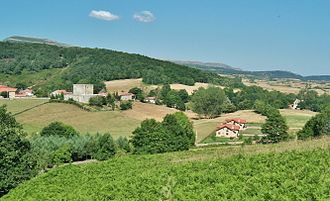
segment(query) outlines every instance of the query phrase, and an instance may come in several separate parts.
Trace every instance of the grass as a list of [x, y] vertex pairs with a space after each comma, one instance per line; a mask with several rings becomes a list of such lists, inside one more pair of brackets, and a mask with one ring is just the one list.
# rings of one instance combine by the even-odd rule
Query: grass
[[13, 114], [15, 114], [31, 108], [42, 104], [48, 102], [48, 100], [46, 99], [19, 99], [9, 100], [5, 99], [1, 100], [0, 98], [0, 105], [5, 105], [7, 106], [7, 110]]
[[133, 130], [139, 125], [140, 121], [136, 119], [127, 116], [121, 112], [117, 111], [95, 112], [88, 112], [81, 109], [73, 105], [61, 103], [49, 103], [23, 113], [16, 116], [18, 122], [22, 123], [25, 130], [30, 134], [36, 132], [40, 132], [42, 128], [54, 121], [59, 121], [72, 126], [80, 132], [83, 133], [89, 133], [93, 134], [99, 132], [104, 133], [109, 132], [116, 138], [119, 136], [130, 136]]
[[107, 161], [78, 165], [67, 165], [52, 170], [24, 183], [5, 196], [2, 200], [28, 201], [33, 200], [158, 200], [314, 200], [328, 200], [330, 181], [326, 175], [330, 175], [329, 160], [329, 154], [330, 138], [323, 138], [318, 140], [287, 142], [271, 145], [259, 145], [201, 148], [180, 152], [152, 155], [134, 155], [115, 158]]
[[19, 122], [23, 124], [24, 130], [28, 132], [30, 135], [36, 132], [40, 132], [42, 128], [54, 121], [59, 121], [72, 126], [80, 132], [83, 133], [89, 133], [93, 134], [99, 132], [104, 133], [109, 132], [116, 138], [120, 136], [124, 136], [128, 137], [140, 124], [140, 122], [147, 118], [153, 118], [160, 121], [166, 114], [177, 112], [177, 110], [162, 106], [158, 106], [151, 104], [146, 104], [138, 102], [135, 102], [132, 110], [122, 111], [87, 112], [73, 105], [61, 103], [50, 103], [34, 108], [36, 106], [48, 102], [48, 100], [40, 99], [19, 99], [15, 100], [0, 100], [0, 105], [5, 104], [7, 105], [8, 110], [14, 114], [30, 108], [32, 109], [17, 115], [15, 117]]
[[194, 120], [194, 126], [195, 130], [197, 133], [197, 142], [201, 142], [202, 141], [211, 134], [212, 134], [217, 126], [218, 125], [226, 121], [225, 120], [225, 119], [232, 118], [241, 118], [246, 119], [250, 122], [248, 123], [257, 124], [261, 124], [265, 121], [265, 117], [261, 116], [262, 115], [257, 114], [251, 110], [244, 110], [242, 111], [238, 111], [233, 113], [225, 114], [224, 114], [220, 117], [213, 119], [206, 119]]

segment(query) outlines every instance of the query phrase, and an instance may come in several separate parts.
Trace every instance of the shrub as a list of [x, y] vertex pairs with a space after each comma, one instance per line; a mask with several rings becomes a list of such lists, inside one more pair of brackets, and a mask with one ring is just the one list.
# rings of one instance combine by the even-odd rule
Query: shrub
[[130, 101], [121, 101], [120, 104], [120, 108], [121, 110], [125, 110], [132, 109], [132, 102]]
[[125, 151], [127, 153], [131, 151], [131, 146], [130, 148], [129, 140], [125, 137], [120, 136], [116, 141], [117, 146], [119, 150]]
[[102, 106], [107, 104], [106, 98], [102, 96], [94, 96], [96, 97], [92, 97], [89, 99], [89, 103], [91, 106], [95, 106], [102, 107]]

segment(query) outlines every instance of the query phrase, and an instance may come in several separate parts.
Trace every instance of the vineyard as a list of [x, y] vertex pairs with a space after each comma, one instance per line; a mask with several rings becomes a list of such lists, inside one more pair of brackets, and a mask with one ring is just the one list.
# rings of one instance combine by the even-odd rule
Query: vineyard
[[43, 174], [23, 184], [9, 193], [3, 200], [122, 200], [330, 200], [330, 138], [307, 142], [290, 142], [277, 145], [257, 145], [242, 147], [228, 147], [197, 149], [189, 151], [156, 155], [126, 156], [120, 157], [103, 162], [99, 162], [81, 165], [66, 165]]

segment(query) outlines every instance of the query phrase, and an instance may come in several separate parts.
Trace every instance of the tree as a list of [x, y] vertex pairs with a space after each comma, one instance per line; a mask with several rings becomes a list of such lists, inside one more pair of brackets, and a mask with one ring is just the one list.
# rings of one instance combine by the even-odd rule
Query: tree
[[71, 137], [79, 135], [79, 134], [72, 126], [66, 125], [60, 122], [51, 122], [47, 127], [43, 128], [40, 134], [42, 136], [60, 136], [68, 138]]
[[164, 100], [168, 94], [171, 90], [171, 88], [169, 84], [164, 84], [160, 92], [160, 99]]
[[143, 121], [139, 127], [133, 131], [133, 136], [131, 140], [131, 142], [135, 148], [134, 152], [137, 153], [162, 153], [166, 151], [166, 147], [165, 149], [166, 143], [166, 136], [165, 131], [162, 126], [162, 124], [153, 119], [148, 119]]
[[120, 136], [116, 141], [116, 143], [118, 147], [119, 150], [122, 150], [126, 152], [126, 153], [131, 152], [131, 147], [129, 143], [129, 140], [125, 137]]
[[183, 103], [187, 103], [188, 102], [190, 98], [189, 95], [185, 89], [182, 89], [178, 91], [178, 95], [183, 102]]
[[106, 133], [102, 135], [98, 134], [97, 134], [95, 138], [96, 138], [95, 150], [96, 150], [93, 156], [98, 160], [106, 160], [116, 155], [116, 148], [115, 143], [111, 135], [112, 134]]
[[203, 116], [209, 118], [213, 118], [220, 115], [222, 113], [223, 109], [223, 105], [227, 97], [226, 97], [224, 92], [222, 89], [214, 87], [209, 87], [211, 88], [203, 89], [205, 88], [200, 88], [193, 94], [192, 99], [192, 111], [196, 112], [198, 115]]
[[288, 137], [288, 127], [285, 120], [280, 114], [274, 113], [270, 115], [269, 115], [267, 119], [265, 124], [262, 125], [262, 130], [261, 128], [262, 133], [267, 134], [267, 139], [271, 140], [274, 143], [281, 142], [279, 141], [286, 140]]
[[311, 118], [305, 125], [302, 130], [299, 131], [297, 135], [298, 135], [298, 139], [305, 139], [310, 138], [323, 136], [328, 135], [330, 135], [330, 107], [325, 107], [327, 108], [323, 109], [321, 113]]
[[111, 106], [111, 109], [114, 110], [115, 110], [115, 103], [116, 99], [113, 95], [109, 94], [108, 94], [105, 99], [106, 100], [106, 104], [109, 106]]
[[143, 94], [143, 90], [137, 87], [135, 87], [131, 89], [130, 88], [129, 93], [130, 93], [134, 94], [137, 100], [142, 101], [144, 101], [144, 97], [145, 98]]
[[30, 144], [28, 140], [24, 138], [25, 135], [23, 131], [21, 126], [10, 113], [8, 113], [5, 107], [1, 105], [0, 110], [0, 174], [0, 197], [5, 194], [11, 189], [15, 187], [22, 182], [31, 178], [36, 175], [36, 162], [33, 156], [30, 151]]
[[135, 153], [158, 153], [169, 152], [173, 151], [186, 150], [195, 143], [195, 134], [193, 130], [192, 124], [183, 112], [178, 112], [176, 113], [167, 115], [164, 119], [162, 123], [158, 122], [153, 119], [149, 119], [142, 122], [140, 127], [139, 127], [133, 132], [133, 136], [131, 141], [135, 149]]

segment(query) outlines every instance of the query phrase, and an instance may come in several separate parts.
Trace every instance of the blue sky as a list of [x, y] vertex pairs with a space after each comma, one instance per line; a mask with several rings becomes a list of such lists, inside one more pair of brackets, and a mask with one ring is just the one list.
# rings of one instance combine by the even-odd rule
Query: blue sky
[[0, 7], [0, 40], [12, 35], [33, 36], [47, 38], [71, 44], [90, 47], [100, 47], [141, 54], [162, 59], [207, 61], [212, 62], [220, 62], [247, 70], [270, 70], [274, 69], [289, 70], [306, 75], [311, 74], [330, 74], [330, 0], [325, 0], [2, 0]]

